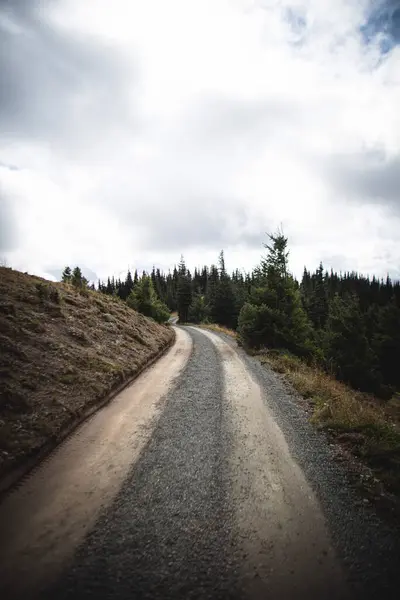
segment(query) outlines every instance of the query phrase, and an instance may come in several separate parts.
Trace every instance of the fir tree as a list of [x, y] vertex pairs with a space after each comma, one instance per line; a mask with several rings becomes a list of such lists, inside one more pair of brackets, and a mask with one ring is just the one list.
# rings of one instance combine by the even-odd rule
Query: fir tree
[[179, 266], [178, 276], [177, 299], [178, 317], [180, 322], [188, 322], [189, 318], [189, 308], [191, 304], [192, 298], [191, 280], [187, 271], [185, 263], [183, 256], [181, 256], [181, 260]]
[[108, 277], [107, 282], [106, 288], [106, 292], [108, 295], [112, 295], [113, 293], [113, 286], [110, 277]]
[[87, 280], [83, 277], [82, 272], [79, 266], [76, 266], [73, 270], [71, 278], [71, 282], [74, 287], [81, 288], [86, 286], [87, 282]]
[[211, 319], [215, 322], [230, 328], [236, 327], [237, 318], [238, 314], [234, 290], [231, 279], [226, 271], [224, 254], [222, 250], [219, 256], [219, 272], [215, 267], [211, 267], [210, 282], [208, 287], [207, 302]]
[[326, 360], [340, 379], [349, 383], [356, 388], [365, 391], [375, 389], [379, 384], [376, 360], [368, 342], [365, 325], [361, 314], [357, 297], [353, 295], [347, 295], [344, 299], [337, 296], [331, 301], [327, 325], [325, 347]]
[[169, 317], [169, 310], [157, 297], [151, 277], [152, 276], [144, 275], [132, 291], [127, 300], [128, 305], [144, 315], [152, 318], [158, 322], [163, 323], [167, 321]]
[[134, 287], [134, 284], [130, 270], [128, 268], [128, 270], [124, 285], [123, 299], [126, 299], [132, 291]]
[[279, 280], [285, 278], [287, 274], [287, 266], [289, 253], [287, 250], [287, 239], [279, 229], [276, 234], [268, 234], [270, 243], [264, 244], [264, 247], [269, 251], [266, 257], [262, 258], [260, 267], [262, 275], [273, 285]]
[[400, 389], [400, 371], [399, 367], [400, 347], [400, 311], [396, 303], [394, 297], [386, 306], [379, 307], [376, 323], [376, 330], [373, 337], [372, 343], [372, 347], [378, 358], [380, 370], [382, 377], [384, 383], [396, 389]]
[[316, 329], [320, 329], [324, 327], [328, 316], [328, 302], [325, 285], [322, 262], [320, 264], [312, 281], [312, 290], [310, 294], [307, 310], [308, 315]]
[[67, 283], [71, 283], [72, 278], [72, 274], [71, 269], [69, 266], [66, 266], [62, 274], [62, 282]]
[[207, 304], [206, 304], [204, 295], [198, 294], [200, 293], [195, 293], [192, 298], [192, 302], [189, 308], [188, 316], [188, 320], [193, 323], [201, 323], [207, 320], [209, 315], [209, 310]]
[[262, 259], [259, 271], [260, 275], [256, 276], [257, 287], [252, 289], [249, 300], [243, 307], [239, 315], [238, 328], [240, 338], [248, 346], [278, 348], [285, 348], [297, 354], [308, 356], [314, 351], [312, 340], [312, 331], [305, 312], [302, 306], [300, 292], [293, 279], [288, 273], [288, 262], [287, 239], [279, 232], [275, 235], [269, 235], [272, 245], [264, 245], [269, 251], [268, 255]]

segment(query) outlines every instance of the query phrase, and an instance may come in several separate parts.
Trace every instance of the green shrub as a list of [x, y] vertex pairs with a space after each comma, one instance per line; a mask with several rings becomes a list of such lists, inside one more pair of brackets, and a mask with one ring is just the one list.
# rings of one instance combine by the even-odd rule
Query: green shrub
[[188, 313], [189, 322], [196, 323], [200, 323], [208, 321], [209, 311], [208, 307], [206, 304], [204, 295], [196, 294], [193, 297], [192, 302], [189, 308], [189, 315]]
[[144, 315], [151, 318], [160, 323], [164, 323], [169, 320], [170, 312], [167, 306], [159, 300], [155, 292], [152, 280], [149, 276], [144, 276], [138, 283], [128, 297], [126, 302], [130, 307]]

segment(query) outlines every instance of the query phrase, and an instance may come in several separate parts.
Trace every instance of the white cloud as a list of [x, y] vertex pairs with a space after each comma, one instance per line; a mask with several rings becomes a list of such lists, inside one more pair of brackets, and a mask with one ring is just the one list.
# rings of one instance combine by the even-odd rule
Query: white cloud
[[400, 223], [400, 203], [397, 168], [400, 158], [400, 47], [383, 56], [377, 38], [366, 46], [359, 28], [366, 21], [370, 4], [367, 0], [351, 3], [344, 0], [241, 1], [225, 0], [115, 1], [111, 7], [107, 0], [58, 0], [38, 14], [29, 2], [18, 1], [18, 8], [0, 19], [5, 60], [0, 65], [9, 83], [7, 96], [0, 97], [0, 162], [20, 169], [0, 168], [4, 202], [8, 221], [7, 261], [19, 268], [42, 272], [51, 265], [79, 262], [102, 276], [123, 271], [128, 265], [168, 267], [178, 261], [181, 251], [192, 266], [215, 260], [220, 249], [225, 248], [228, 267], [250, 268], [261, 253], [264, 234], [282, 223], [291, 241], [292, 268], [300, 275], [304, 264], [314, 268], [322, 258], [331, 267], [399, 275], [400, 252], [396, 230]]

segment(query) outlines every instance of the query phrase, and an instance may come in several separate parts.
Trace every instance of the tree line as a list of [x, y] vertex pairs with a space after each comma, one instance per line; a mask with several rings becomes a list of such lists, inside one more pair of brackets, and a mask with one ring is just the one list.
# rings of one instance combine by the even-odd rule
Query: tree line
[[101, 293], [115, 295], [137, 310], [159, 322], [165, 322], [172, 311], [177, 311], [181, 323], [212, 322], [236, 330], [240, 341], [247, 348], [285, 350], [323, 368], [357, 389], [375, 394], [383, 398], [390, 398], [396, 390], [400, 390], [400, 370], [397, 364], [400, 353], [400, 282], [367, 277], [354, 272], [338, 273], [324, 270], [322, 262], [313, 273], [305, 268], [300, 282], [288, 270], [288, 240], [280, 230], [268, 236], [268, 243], [264, 244], [266, 252], [255, 269], [247, 274], [240, 271], [227, 272], [223, 250], [219, 255], [217, 264], [189, 270], [182, 256], [178, 266], [166, 274], [155, 268], [149, 273], [128, 272], [125, 279], [110, 278], [90, 287]]

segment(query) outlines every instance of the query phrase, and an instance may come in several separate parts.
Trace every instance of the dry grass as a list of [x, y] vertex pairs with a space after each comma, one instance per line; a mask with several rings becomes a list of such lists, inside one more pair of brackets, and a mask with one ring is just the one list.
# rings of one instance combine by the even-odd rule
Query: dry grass
[[270, 364], [274, 370], [282, 374], [302, 396], [308, 400], [312, 408], [312, 422], [318, 426], [327, 430], [359, 457], [363, 458], [382, 480], [386, 482], [393, 491], [400, 494], [400, 429], [399, 412], [400, 400], [396, 398], [386, 404], [371, 396], [353, 390], [319, 369], [307, 365], [297, 358], [285, 353], [268, 352], [259, 356], [261, 361]]
[[198, 327], [206, 329], [220, 333], [228, 335], [233, 338], [236, 339], [237, 337], [237, 333], [233, 330], [223, 326], [216, 324], [211, 323], [209, 324], [203, 324], [197, 325]]
[[159, 325], [132, 310], [118, 299], [87, 290], [79, 292], [69, 285], [51, 282], [2, 267], [0, 275], [0, 476], [37, 453], [50, 440], [55, 439], [89, 407], [97, 404], [116, 386], [133, 375], [172, 340], [174, 334], [171, 328]]

